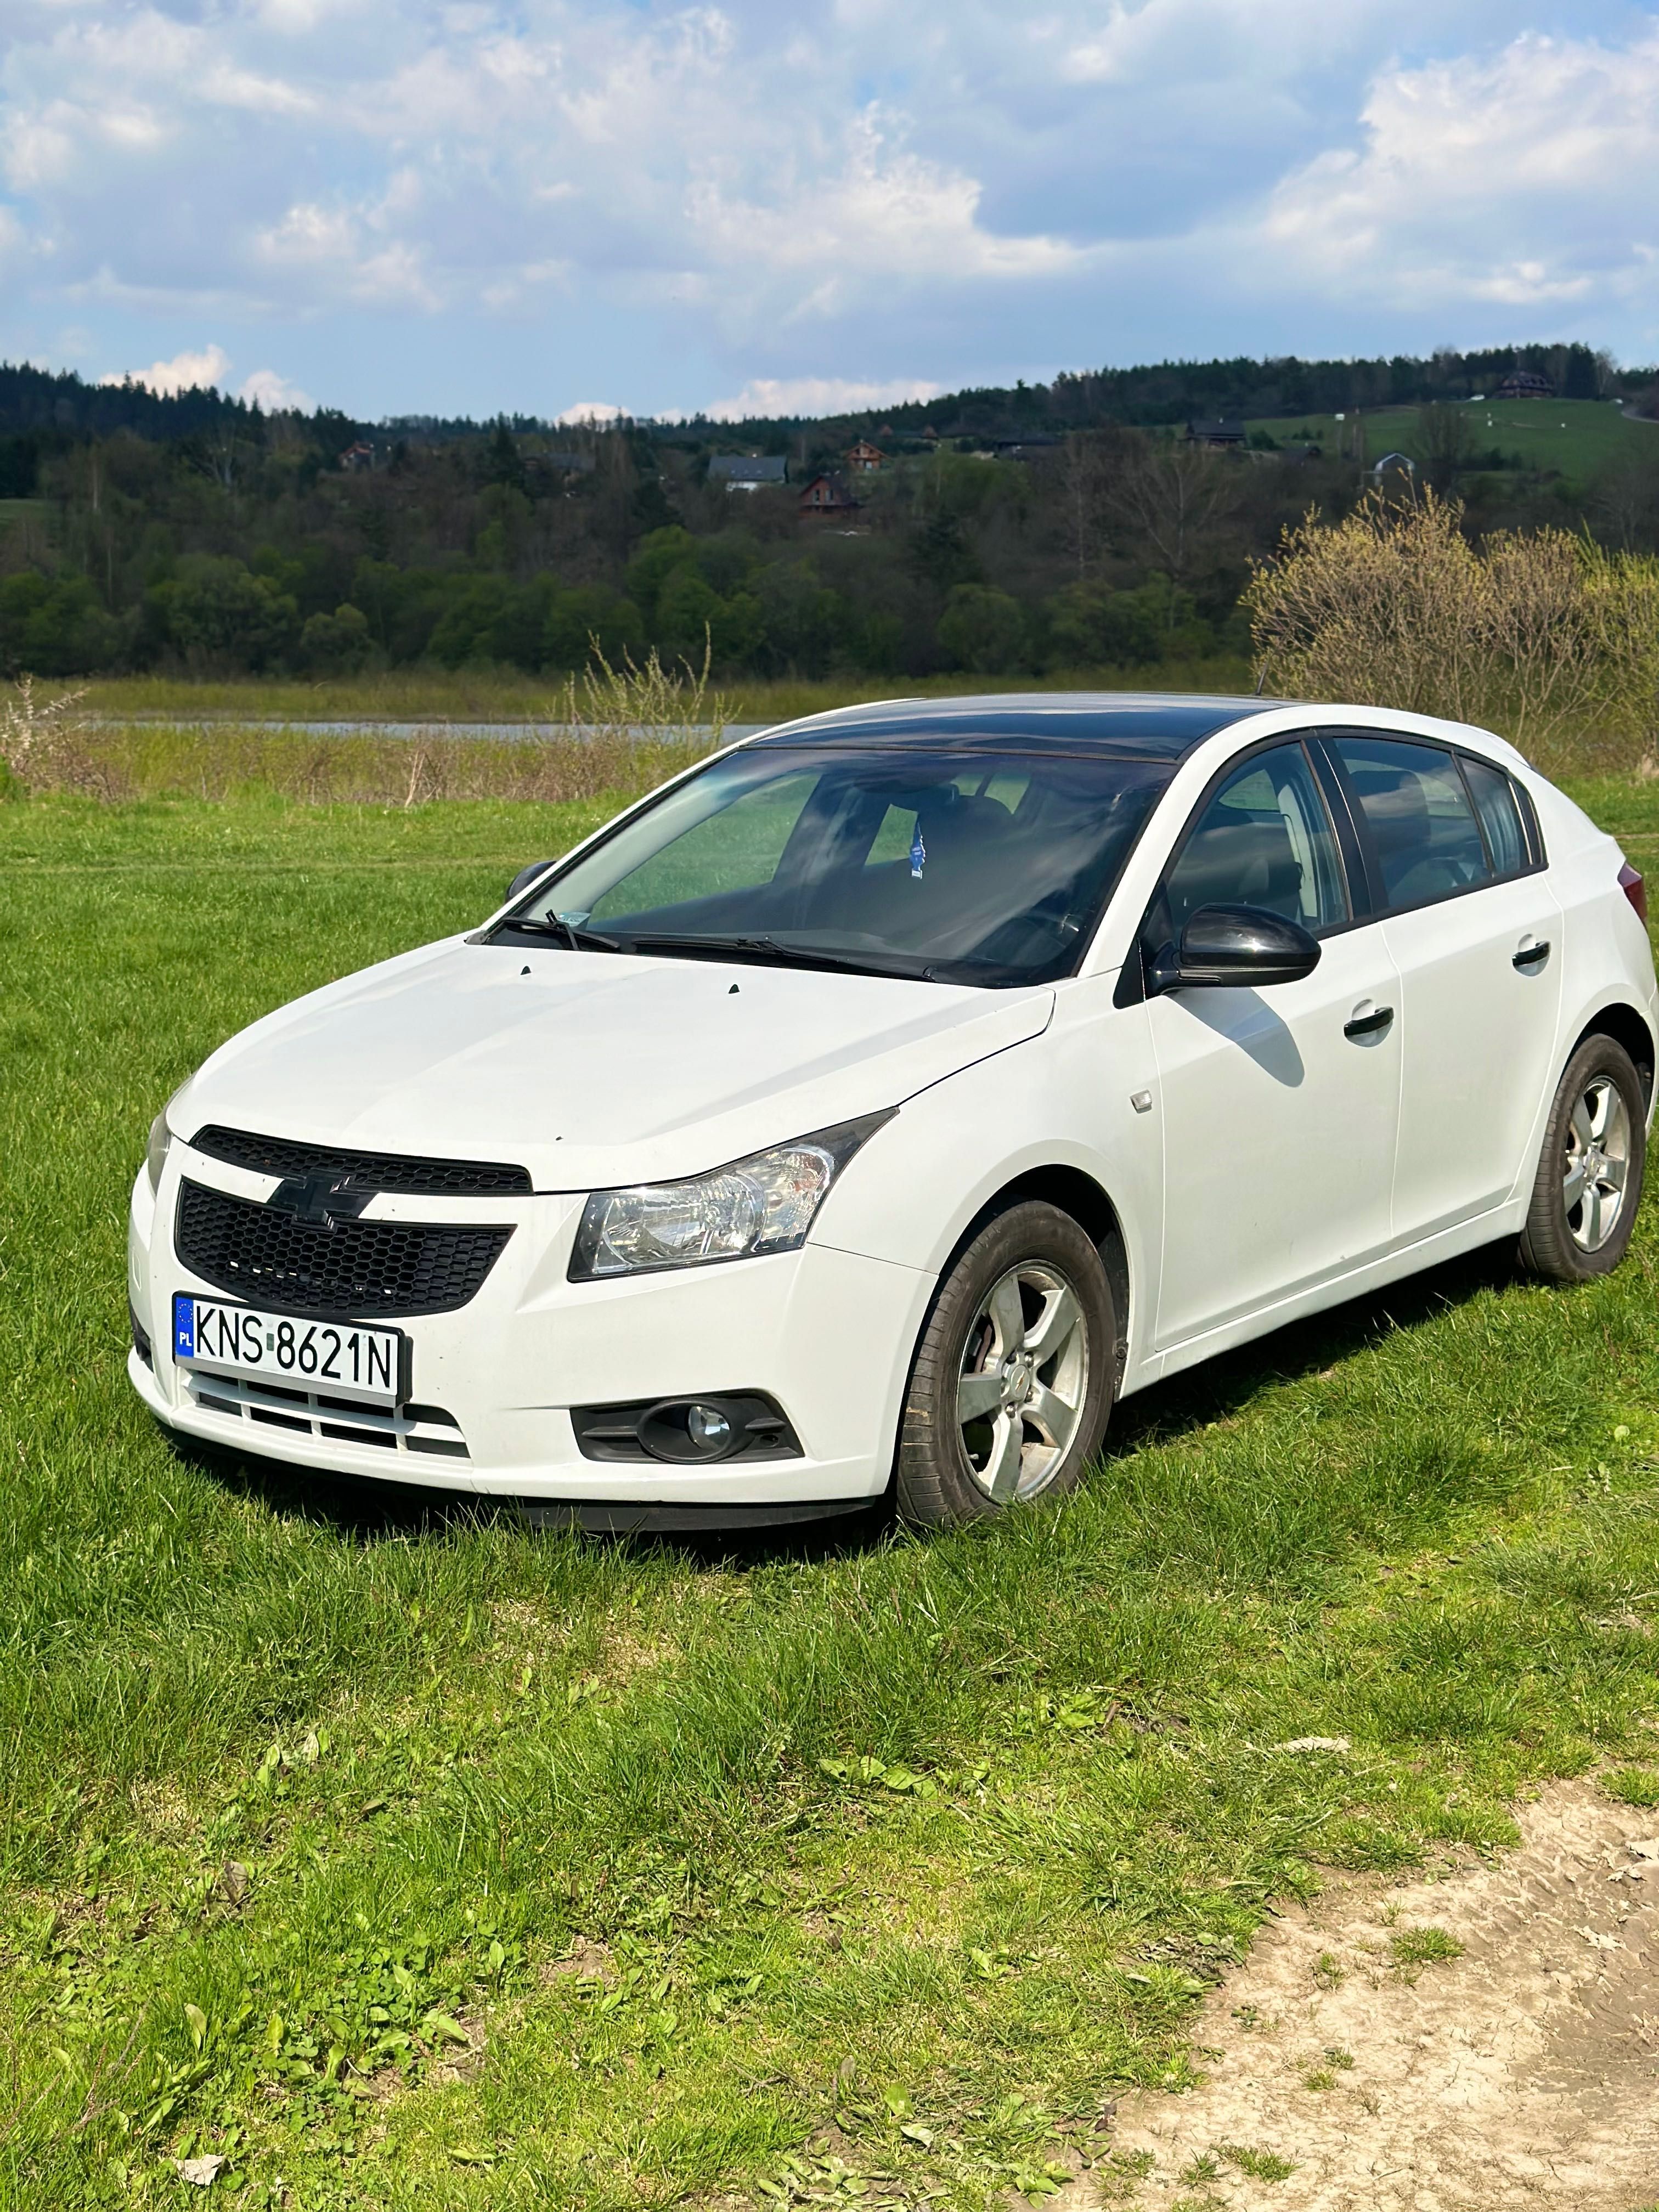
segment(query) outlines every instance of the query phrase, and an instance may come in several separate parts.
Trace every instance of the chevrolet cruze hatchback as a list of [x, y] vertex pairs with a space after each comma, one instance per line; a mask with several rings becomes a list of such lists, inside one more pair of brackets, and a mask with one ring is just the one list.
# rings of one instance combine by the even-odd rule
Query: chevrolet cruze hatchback
[[1391, 711], [1251, 700], [1047, 696], [883, 703], [791, 723], [726, 750], [630, 809], [563, 860], [527, 868], [484, 925], [348, 977], [267, 1016], [219, 1048], [158, 1115], [131, 1210], [131, 1380], [173, 1431], [308, 1468], [517, 1498], [594, 1527], [711, 1528], [836, 1516], [887, 1492], [915, 1522], [964, 1521], [1071, 1489], [1101, 1443], [1115, 1401], [1229, 1346], [1491, 1240], [1511, 1239], [1534, 1271], [1569, 1282], [1604, 1273], [1625, 1252], [1642, 1182], [1658, 1012], [1640, 878], [1577, 808], [1492, 733]]

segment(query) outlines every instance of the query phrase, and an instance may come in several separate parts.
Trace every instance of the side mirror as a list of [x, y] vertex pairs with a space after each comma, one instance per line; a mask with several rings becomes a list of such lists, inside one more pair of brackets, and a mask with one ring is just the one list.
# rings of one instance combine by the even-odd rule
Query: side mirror
[[1166, 944], [1149, 965], [1149, 996], [1181, 988], [1261, 988], [1301, 980], [1318, 964], [1321, 949], [1317, 941], [1299, 924], [1266, 909], [1243, 905], [1212, 904], [1200, 908], [1189, 918], [1178, 945]]
[[507, 901], [514, 899], [522, 891], [528, 889], [537, 878], [554, 865], [553, 860], [543, 860], [528, 865], [519, 871], [509, 884], [506, 896]]

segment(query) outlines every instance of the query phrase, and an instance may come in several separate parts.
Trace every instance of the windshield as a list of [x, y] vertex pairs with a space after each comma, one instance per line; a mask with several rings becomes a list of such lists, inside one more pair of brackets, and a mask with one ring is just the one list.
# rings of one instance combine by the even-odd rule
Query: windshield
[[1174, 771], [1171, 763], [1136, 758], [1032, 753], [766, 746], [732, 753], [671, 790], [591, 851], [543, 882], [497, 929], [596, 949], [767, 959], [991, 986], [1041, 981], [1073, 967], [1145, 819]]

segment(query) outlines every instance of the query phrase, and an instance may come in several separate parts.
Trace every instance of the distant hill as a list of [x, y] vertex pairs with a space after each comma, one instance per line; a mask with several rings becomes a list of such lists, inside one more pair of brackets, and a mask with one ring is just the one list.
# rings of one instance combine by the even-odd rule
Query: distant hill
[[[639, 425], [657, 441], [692, 447], [752, 445], [780, 451], [816, 431], [830, 444], [863, 434], [902, 441], [933, 437], [1012, 440], [1120, 424], [1158, 428], [1199, 416], [1259, 421], [1416, 404], [1492, 391], [1507, 371], [1523, 368], [1548, 376], [1560, 398], [1635, 398], [1659, 384], [1659, 369], [1620, 370], [1586, 346], [1537, 345], [1373, 360], [1225, 359], [1061, 373], [1052, 382], [970, 388], [931, 399], [830, 416], [760, 416], [736, 422], [702, 417]], [[163, 396], [138, 383], [88, 383], [75, 372], [52, 372], [26, 364], [0, 364], [0, 496], [8, 495], [8, 474], [30, 475], [40, 453], [123, 431], [165, 443], [228, 430], [258, 440], [269, 422], [255, 406], [210, 388]], [[550, 433], [557, 426], [524, 414], [482, 421], [407, 415], [385, 417], [377, 427], [325, 408], [289, 420], [313, 430], [320, 449], [334, 454], [365, 432], [431, 446], [481, 435], [501, 421], [513, 434]]]
[[1060, 374], [1051, 383], [970, 389], [894, 407], [853, 411], [834, 418], [769, 417], [718, 424], [702, 420], [658, 427], [658, 435], [671, 440], [782, 445], [812, 428], [844, 434], [1006, 440], [1121, 425], [1151, 428], [1182, 423], [1193, 417], [1271, 420], [1463, 399], [1493, 390], [1504, 374], [1520, 368], [1547, 375], [1563, 399], [1640, 395], [1659, 380], [1659, 369], [1620, 370], [1586, 346], [1537, 345], [1373, 360], [1229, 359]]

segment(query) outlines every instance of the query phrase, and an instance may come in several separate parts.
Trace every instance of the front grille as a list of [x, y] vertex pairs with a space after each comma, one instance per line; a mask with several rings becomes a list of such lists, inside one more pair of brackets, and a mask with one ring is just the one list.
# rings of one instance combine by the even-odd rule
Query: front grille
[[455, 1196], [532, 1194], [532, 1182], [526, 1169], [512, 1164], [449, 1160], [363, 1152], [310, 1144], [210, 1125], [199, 1131], [191, 1141], [193, 1149], [225, 1162], [258, 1173], [286, 1178], [304, 1177], [318, 1172], [351, 1176], [360, 1187], [402, 1194]]
[[180, 1185], [175, 1225], [177, 1256], [201, 1279], [254, 1304], [295, 1314], [398, 1316], [449, 1311], [463, 1307], [475, 1296], [514, 1231], [511, 1225], [355, 1221], [317, 1224], [197, 1184], [186, 1177]]

